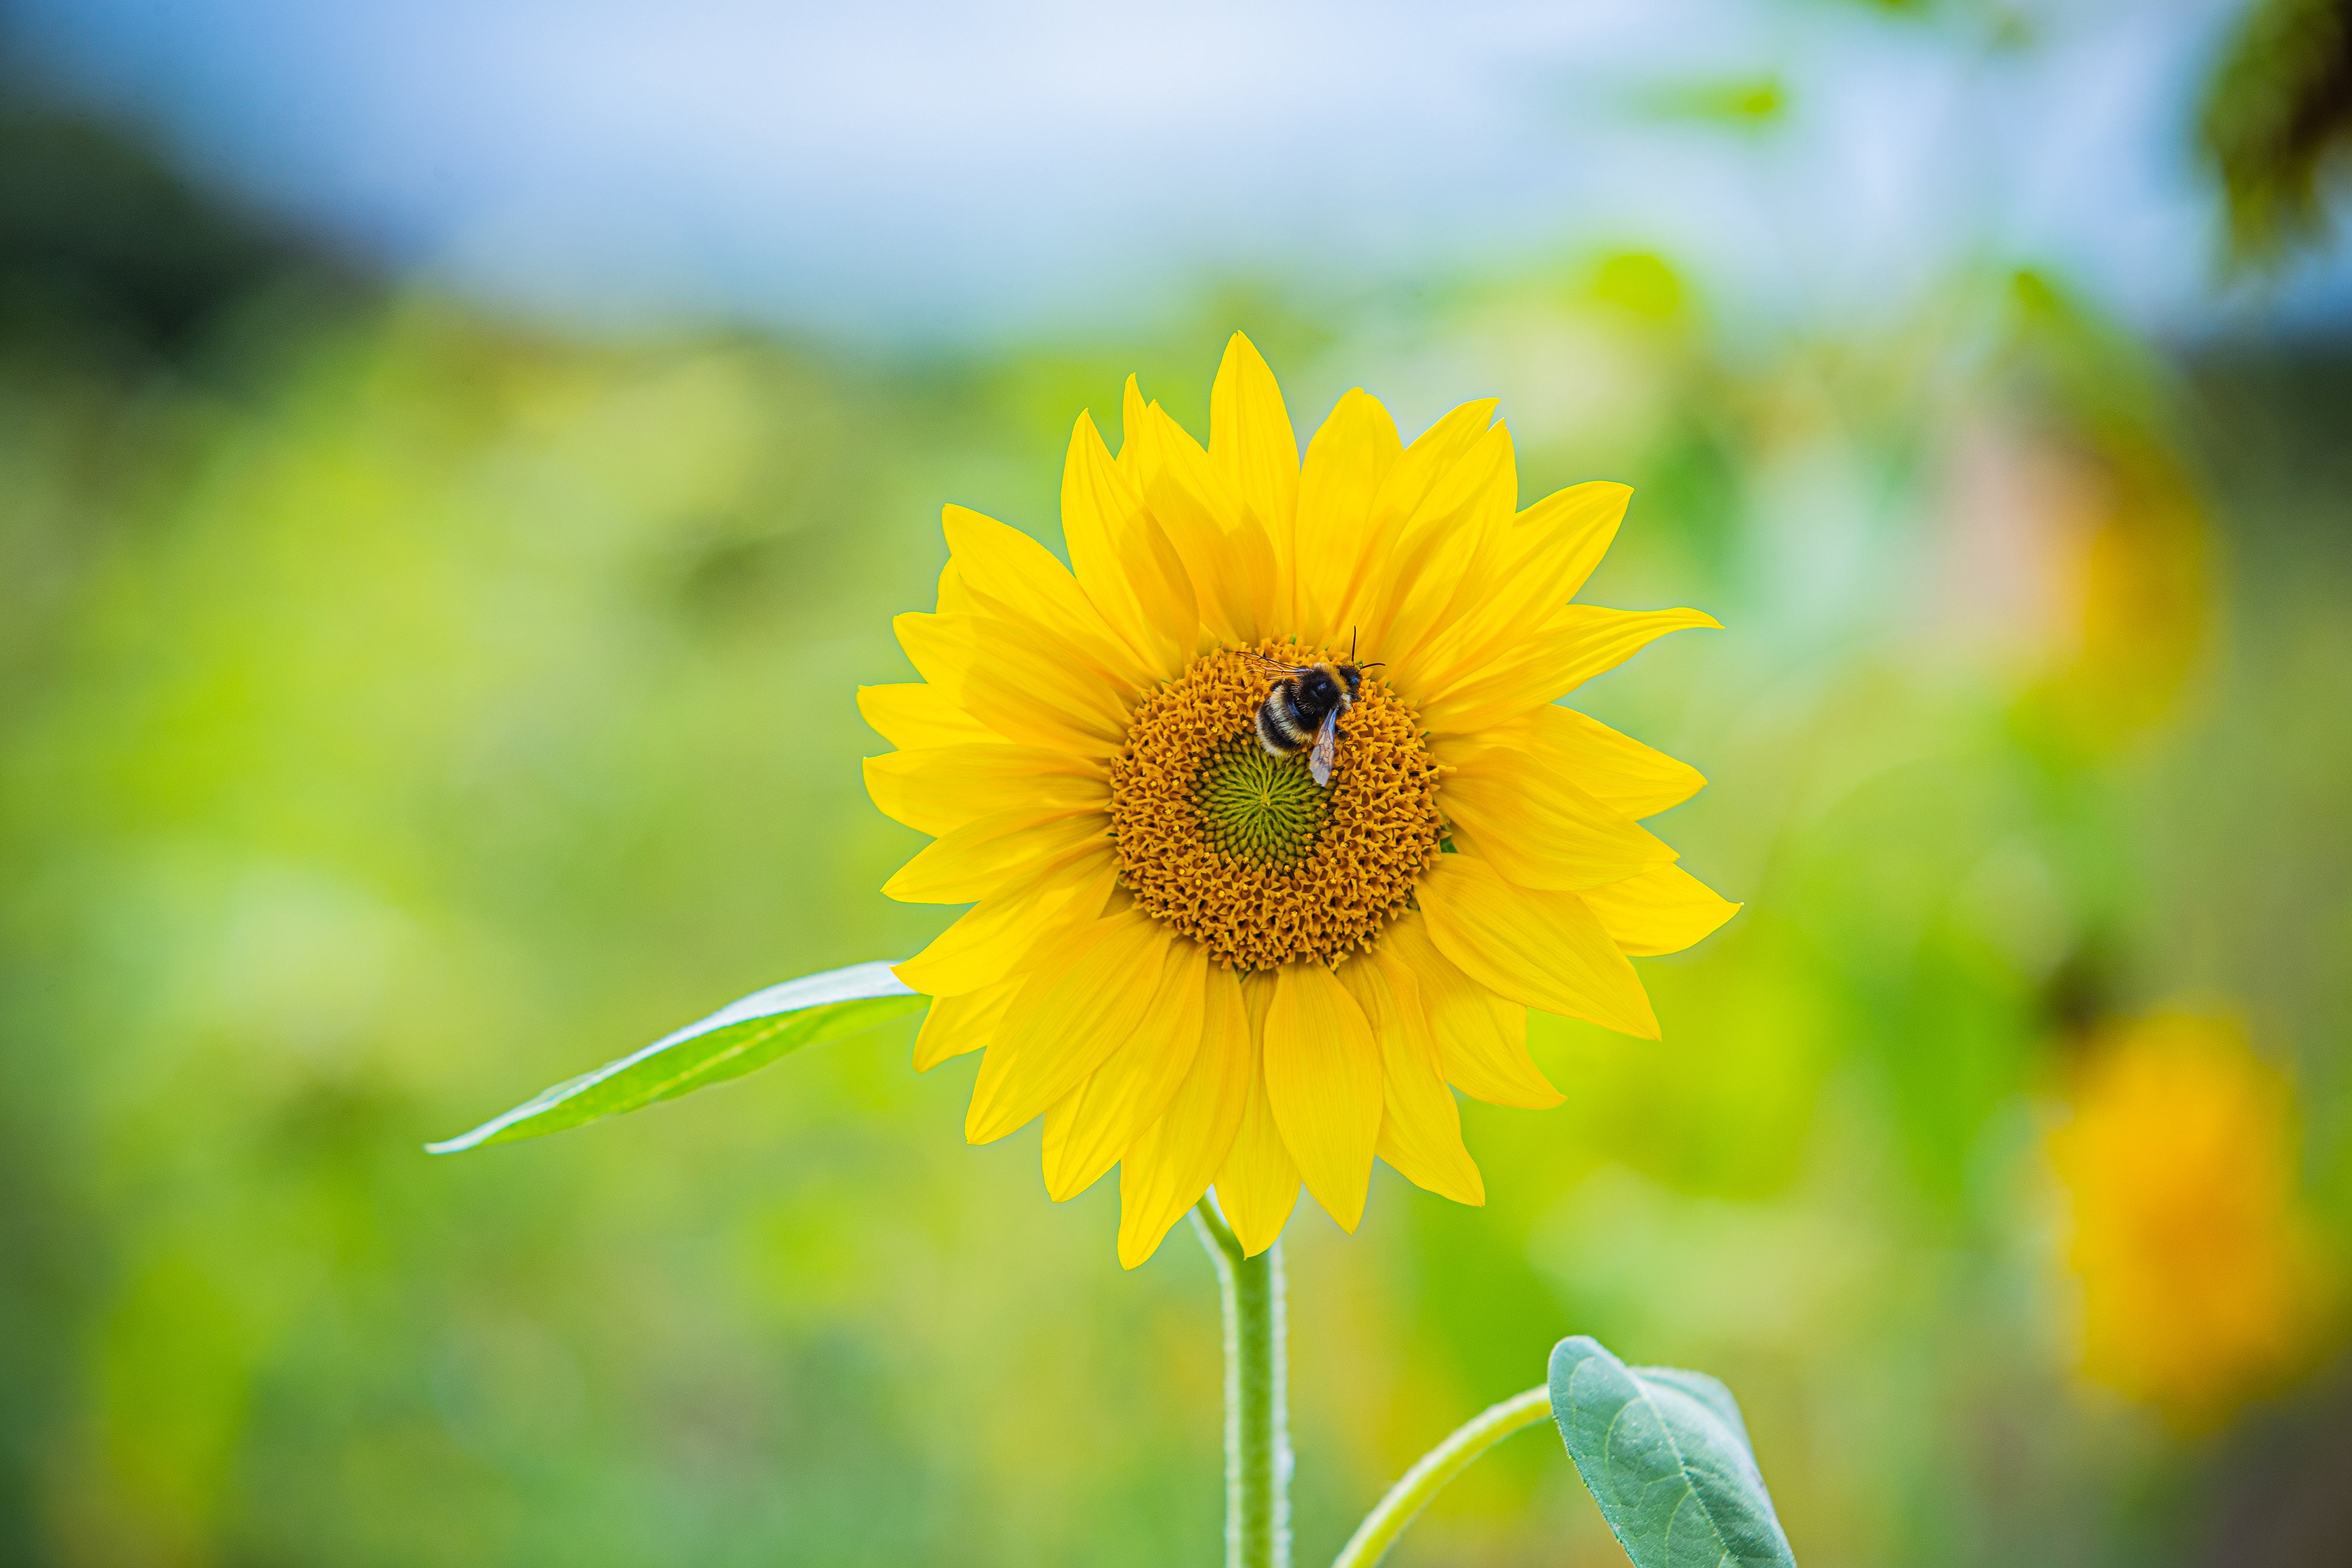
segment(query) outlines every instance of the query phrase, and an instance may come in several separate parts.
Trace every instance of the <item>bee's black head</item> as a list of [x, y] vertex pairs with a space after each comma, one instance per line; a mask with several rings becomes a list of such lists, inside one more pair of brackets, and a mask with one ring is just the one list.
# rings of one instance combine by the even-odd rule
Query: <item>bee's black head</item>
[[1323, 663], [1298, 677], [1298, 694], [1319, 707], [1334, 707], [1342, 695], [1352, 703], [1364, 686], [1364, 673], [1351, 665], [1342, 665], [1339, 663]]

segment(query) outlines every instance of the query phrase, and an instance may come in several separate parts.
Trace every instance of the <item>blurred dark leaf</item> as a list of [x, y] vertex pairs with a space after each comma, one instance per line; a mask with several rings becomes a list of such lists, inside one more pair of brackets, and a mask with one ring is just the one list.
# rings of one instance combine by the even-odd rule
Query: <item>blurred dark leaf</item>
[[331, 282], [348, 282], [348, 267], [310, 245], [195, 186], [131, 133], [104, 122], [37, 102], [15, 84], [0, 80], [11, 101], [0, 112], [0, 334], [58, 333], [61, 322], [92, 326], [145, 351], [174, 351], [223, 306], [296, 273]]
[[1794, 1568], [1793, 1556], [1756, 1465], [1738, 1405], [1722, 1383], [1706, 1375], [1672, 1368], [1630, 1368], [1588, 1335], [1563, 1339], [1552, 1352], [1549, 1373], [1553, 1413], [1567, 1448], [1611, 1528], [1637, 1568], [1718, 1568], [1722, 1565], [1783, 1564]]
[[459, 1136], [427, 1145], [428, 1153], [444, 1154], [552, 1133], [636, 1109], [754, 1071], [796, 1050], [863, 1032], [916, 1009], [924, 1000], [899, 982], [886, 963], [874, 962], [803, 977], [765, 988], [624, 1058], [557, 1085]]
[[2242, 265], [2275, 264], [2296, 246], [2321, 242], [2326, 227], [2322, 183], [2352, 143], [2352, 0], [2262, 0], [2247, 14], [2217, 73], [2204, 106], [2201, 131], [2204, 145], [2222, 178], [2229, 205], [2233, 258]]

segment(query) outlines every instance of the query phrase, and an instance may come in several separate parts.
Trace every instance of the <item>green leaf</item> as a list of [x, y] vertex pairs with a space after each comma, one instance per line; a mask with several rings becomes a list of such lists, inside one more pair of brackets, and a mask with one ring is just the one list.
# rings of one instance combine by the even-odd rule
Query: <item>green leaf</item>
[[1637, 1568], [1794, 1568], [1794, 1559], [1759, 1470], [1735, 1399], [1722, 1383], [1703, 1374], [1671, 1368], [1630, 1368], [1590, 1336], [1574, 1336], [1556, 1345], [1549, 1365], [1552, 1411], [1566, 1447], [1605, 1520]]
[[1638, 104], [1657, 118], [1708, 122], [1738, 129], [1759, 130], [1782, 122], [1789, 111], [1789, 89], [1777, 75], [1754, 78], [1700, 80], [1659, 85], [1640, 95]]
[[552, 1087], [463, 1134], [425, 1146], [429, 1154], [446, 1154], [552, 1133], [645, 1106], [750, 1072], [803, 1047], [846, 1038], [916, 1010], [927, 1001], [898, 980], [886, 963], [874, 961], [770, 986], [623, 1058]]

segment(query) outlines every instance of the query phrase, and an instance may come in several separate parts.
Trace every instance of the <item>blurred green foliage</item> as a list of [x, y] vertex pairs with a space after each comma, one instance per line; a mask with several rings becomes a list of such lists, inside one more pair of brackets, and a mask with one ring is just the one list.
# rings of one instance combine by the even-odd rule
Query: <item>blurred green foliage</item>
[[2262, 0], [2248, 8], [2204, 104], [2200, 129], [2206, 152], [2221, 176], [2228, 201], [2234, 260], [2244, 265], [2275, 265], [2291, 250], [2320, 241], [2326, 229], [2326, 199], [2330, 182], [2341, 182], [2352, 146], [2352, 5], [2344, 0]]
[[1769, 77], [1697, 81], [1660, 86], [1641, 96], [1640, 107], [1658, 118], [1712, 123], [1733, 129], [1760, 130], [1781, 121], [1789, 107], [1789, 89], [1780, 78]]
[[[2040, 1134], [2077, 1023], [2193, 992], [2232, 998], [2301, 1088], [2313, 1204], [2336, 1238], [2352, 1219], [2352, 565], [2343, 360], [2158, 356], [2034, 278], [1960, 277], [1914, 319], [1854, 337], [1741, 331], [1656, 255], [1590, 256], [1318, 312], [1238, 291], [1151, 340], [1049, 342], [979, 358], [864, 358], [732, 330], [581, 342], [360, 278], [191, 192], [103, 133], [28, 115], [2, 129], [14, 188], [51, 192], [1, 226], [0, 337], [0, 1558], [68, 1564], [1207, 1562], [1218, 1542], [1218, 1353], [1210, 1270], [1181, 1234], [1131, 1277], [1117, 1267], [1110, 1183], [1057, 1209], [1043, 1198], [1032, 1139], [963, 1146], [969, 1061], [912, 1075], [908, 1025], [795, 1056], [743, 1085], [551, 1141], [435, 1162], [417, 1146], [770, 981], [918, 947], [942, 918], [876, 892], [919, 841], [865, 801], [854, 685], [908, 677], [887, 619], [930, 601], [948, 499], [1055, 538], [1060, 447], [1080, 406], [1112, 422], [1128, 370], [1197, 432], [1223, 334], [1251, 330], [1308, 423], [1360, 382], [1415, 429], [1460, 398], [1500, 393], [1529, 498], [1578, 478], [1631, 480], [1638, 500], [1592, 595], [1628, 607], [1700, 603], [1731, 630], [1663, 644], [1579, 700], [1708, 772], [1713, 787], [1654, 824], [1746, 912], [1696, 952], [1643, 964], [1666, 1031], [1657, 1046], [1539, 1019], [1535, 1049], [1570, 1102], [1547, 1114], [1465, 1106], [1491, 1203], [1463, 1210], [1383, 1176], [1354, 1239], [1305, 1211], [1292, 1228], [1300, 1551], [1328, 1552], [1409, 1458], [1479, 1405], [1538, 1381], [1553, 1342], [1587, 1331], [1637, 1361], [1706, 1366], [1736, 1389], [1801, 1561], [1847, 1564], [2298, 1561], [2280, 1520], [2348, 1522], [2321, 1459], [2352, 1418], [2333, 1373], [2201, 1448], [2076, 1380]], [[1557, 1451], [1523, 1440], [1457, 1482], [1397, 1552], [1398, 1563], [1609, 1562], [1615, 1548]]]

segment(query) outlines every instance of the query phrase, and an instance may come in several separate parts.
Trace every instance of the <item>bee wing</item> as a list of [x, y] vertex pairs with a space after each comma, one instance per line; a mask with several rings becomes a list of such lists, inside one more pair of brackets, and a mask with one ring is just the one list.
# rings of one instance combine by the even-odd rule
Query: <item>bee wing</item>
[[1313, 673], [1313, 666], [1296, 666], [1286, 664], [1249, 651], [1242, 650], [1243, 655], [1269, 670], [1292, 677], [1305, 676]]
[[1318, 787], [1328, 787], [1336, 758], [1339, 712], [1336, 707], [1324, 717], [1318, 729], [1310, 758], [1310, 770]]

